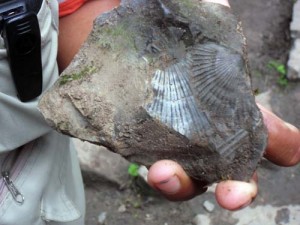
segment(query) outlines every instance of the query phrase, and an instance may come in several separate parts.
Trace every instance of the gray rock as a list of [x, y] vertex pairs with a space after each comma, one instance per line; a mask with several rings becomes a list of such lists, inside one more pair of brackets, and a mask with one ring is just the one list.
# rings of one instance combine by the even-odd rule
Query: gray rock
[[288, 63], [288, 71], [287, 78], [291, 80], [299, 80], [300, 78], [300, 39], [296, 39], [294, 42], [293, 46], [290, 52]]
[[47, 121], [58, 130], [63, 133], [104, 146], [132, 161], [148, 166], [161, 159], [170, 159], [179, 162], [187, 173], [204, 186], [224, 179], [249, 180], [262, 157], [267, 141], [267, 135], [260, 112], [255, 102], [252, 93], [246, 54], [246, 44], [240, 23], [228, 7], [213, 3], [201, 3], [197, 0], [182, 1], [178, 0], [122, 0], [119, 7], [95, 19], [93, 30], [87, 40], [74, 60], [51, 90], [44, 95], [39, 106]]
[[215, 205], [211, 202], [207, 200], [205, 201], [204, 201], [203, 205], [204, 209], [208, 212], [213, 212], [215, 208]]
[[119, 213], [123, 213], [126, 212], [126, 205], [123, 204], [119, 206], [118, 211]]
[[252, 207], [245, 208], [242, 210], [233, 212], [231, 217], [238, 219], [237, 225], [272, 225], [276, 224], [281, 225], [299, 225], [300, 217], [299, 211], [300, 207], [299, 205], [290, 205], [279, 207], [274, 206], [270, 205], [261, 205], [263, 206], [258, 206], [251, 208]]
[[256, 102], [260, 104], [266, 108], [267, 109], [271, 111], [273, 111], [271, 102], [272, 98], [272, 94], [273, 94], [271, 89], [265, 92], [261, 93], [255, 97]]
[[289, 208], [283, 208], [278, 210], [277, 209], [277, 213], [275, 219], [276, 224], [289, 224], [290, 222], [290, 212]]
[[152, 221], [154, 218], [155, 217], [151, 214], [147, 213], [145, 216], [145, 220], [148, 221]]
[[300, 38], [300, 0], [297, 0], [294, 4], [293, 12], [293, 16], [290, 28], [292, 37], [295, 38]]
[[199, 214], [195, 216], [193, 220], [193, 224], [196, 225], [212, 225], [211, 222], [211, 221], [210, 217], [206, 215]]
[[148, 170], [145, 166], [140, 166], [138, 170], [138, 173], [141, 178], [147, 182]]
[[84, 173], [92, 173], [93, 175], [100, 176], [98, 177], [107, 181], [114, 183], [122, 187], [127, 184], [130, 179], [127, 171], [129, 164], [129, 162], [119, 155], [107, 150], [105, 147], [94, 145], [88, 142], [84, 142], [78, 139], [73, 139], [75, 145], [77, 150], [80, 163], [82, 169]]
[[288, 69], [287, 78], [291, 80], [300, 80], [300, 0], [297, 0], [294, 4], [292, 21], [290, 25], [290, 28], [292, 40], [292, 47], [290, 51], [288, 63]]
[[105, 223], [107, 216], [107, 212], [101, 212], [98, 216], [98, 224], [101, 225], [105, 224]]

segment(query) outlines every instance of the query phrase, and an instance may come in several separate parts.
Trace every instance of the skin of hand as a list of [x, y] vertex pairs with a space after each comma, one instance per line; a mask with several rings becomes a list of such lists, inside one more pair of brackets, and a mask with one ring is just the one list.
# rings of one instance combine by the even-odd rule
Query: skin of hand
[[[280, 166], [294, 166], [300, 162], [300, 131], [292, 125], [285, 122], [269, 111], [262, 106], [258, 105], [263, 115], [264, 122], [268, 130], [268, 144], [265, 153], [265, 158]], [[171, 200], [176, 201], [186, 200], [194, 197], [199, 194], [205, 192], [205, 190], [190, 178], [187, 175], [183, 170], [181, 166], [176, 163], [171, 161], [164, 160], [155, 163], [150, 169], [148, 175], [148, 182], [153, 188], [158, 190]], [[215, 192], [216, 199], [220, 206], [229, 210], [238, 210], [250, 204], [258, 193], [257, 176], [255, 173], [249, 183], [231, 180], [218, 183]], [[213, 2], [225, 5], [229, 7], [229, 4], [227, 0], [202, 0], [208, 2]]]
[[[60, 23], [58, 61], [59, 70], [63, 71], [71, 61], [88, 35], [92, 28], [92, 23], [96, 16], [119, 5], [120, 0], [89, 0], [78, 10], [73, 14], [60, 18]], [[261, 106], [259, 106], [263, 115], [264, 121], [269, 133], [268, 146], [265, 153], [266, 158], [280, 166], [293, 166], [300, 162], [300, 131], [293, 126], [285, 122]], [[180, 165], [175, 162], [168, 160], [157, 161], [149, 170], [148, 177], [148, 182], [150, 186], [159, 191], [168, 199], [174, 201], [181, 201], [190, 199], [206, 191], [201, 185], [191, 179], [184, 171]], [[257, 184], [257, 177], [255, 173], [249, 183], [237, 181], [225, 181], [217, 184], [215, 193], [217, 201], [221, 207], [230, 210], [237, 210], [250, 204], [257, 194], [258, 189]], [[213, 2], [229, 6], [228, 0], [204, 0], [202, 1]]]
[[62, 72], [69, 64], [77, 52], [80, 48], [82, 43], [85, 41], [89, 34], [92, 29], [93, 22], [96, 17], [102, 13], [110, 10], [115, 7], [119, 5], [120, 0], [87, 0], [87, 2], [75, 12], [67, 16], [61, 17], [59, 21], [59, 26], [58, 59], [58, 63], [59, 71]]
[[[268, 130], [269, 135], [267, 148], [265, 152], [265, 157], [272, 162], [280, 166], [294, 166], [300, 162], [300, 131], [292, 125], [285, 122], [263, 107], [259, 105], [261, 111], [264, 119], [264, 122]], [[180, 165], [174, 162], [164, 160], [156, 163], [150, 168], [148, 176], [148, 181], [151, 186], [164, 194], [168, 199], [176, 201], [186, 200], [192, 198], [200, 193], [205, 191], [186, 175]], [[249, 183], [231, 180], [218, 183], [215, 192], [217, 201], [221, 207], [230, 210], [235, 210], [240, 209], [250, 204], [257, 194], [258, 189], [257, 184], [257, 176], [255, 173]]]

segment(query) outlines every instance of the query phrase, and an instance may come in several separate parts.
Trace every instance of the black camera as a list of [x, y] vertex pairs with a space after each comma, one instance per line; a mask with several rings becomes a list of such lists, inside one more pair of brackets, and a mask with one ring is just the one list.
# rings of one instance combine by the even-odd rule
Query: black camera
[[29, 101], [39, 96], [42, 92], [43, 80], [42, 72], [41, 51], [41, 37], [39, 25], [36, 12], [29, 8], [25, 0], [14, 0], [6, 1], [0, 0], [0, 26], [7, 51], [8, 60], [9, 62], [12, 75], [19, 99], [23, 102]]

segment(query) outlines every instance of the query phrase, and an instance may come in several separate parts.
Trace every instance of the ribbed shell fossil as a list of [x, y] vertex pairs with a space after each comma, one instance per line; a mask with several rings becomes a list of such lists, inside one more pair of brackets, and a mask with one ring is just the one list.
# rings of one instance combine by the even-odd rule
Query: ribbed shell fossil
[[267, 137], [260, 112], [256, 105], [252, 94], [249, 73], [247, 66], [245, 41], [240, 24], [227, 7], [212, 3], [201, 3], [197, 0], [122, 0], [121, 6], [97, 18], [92, 32], [71, 64], [51, 90], [44, 95], [40, 103], [41, 111], [49, 123], [61, 132], [99, 145], [103, 145], [129, 159], [148, 166], [160, 159], [171, 159], [180, 163], [190, 176], [206, 185], [225, 179], [247, 180], [253, 173], [265, 149]]

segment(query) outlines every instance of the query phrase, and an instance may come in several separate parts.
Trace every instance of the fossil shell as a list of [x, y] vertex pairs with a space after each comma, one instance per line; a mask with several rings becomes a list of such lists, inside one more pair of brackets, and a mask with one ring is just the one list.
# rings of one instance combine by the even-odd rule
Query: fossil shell
[[120, 154], [128, 159], [148, 166], [160, 159], [171, 159], [180, 163], [191, 177], [206, 185], [225, 179], [249, 180], [265, 149], [267, 136], [260, 112], [256, 105], [252, 94], [245, 50], [246, 46], [240, 23], [234, 17], [229, 8], [213, 3], [201, 3], [197, 0], [123, 0], [120, 6], [96, 19], [93, 30], [89, 37], [71, 64], [51, 90], [44, 95], [40, 103], [40, 109], [48, 122], [60, 132], [100, 145]]

